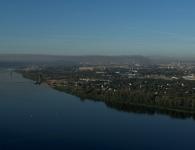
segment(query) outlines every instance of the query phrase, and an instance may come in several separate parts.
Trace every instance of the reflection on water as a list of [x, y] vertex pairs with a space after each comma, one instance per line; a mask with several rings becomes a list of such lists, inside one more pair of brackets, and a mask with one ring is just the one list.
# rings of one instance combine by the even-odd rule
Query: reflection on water
[[[106, 104], [104, 105], [108, 106], [107, 107], [115, 109], [122, 112], [135, 113], [140, 114], [155, 115], [159, 114], [161, 115], [165, 115], [169, 116], [173, 118], [184, 119], [191, 118], [195, 120], [195, 114], [194, 112], [178, 110], [162, 108], [149, 106], [142, 105], [130, 104], [126, 103], [126, 104], [118, 102], [111, 101], [113, 102], [105, 101], [107, 102], [101, 102]], [[80, 99], [82, 101], [86, 101], [86, 100], [98, 102], [100, 101], [89, 99]]]
[[[195, 114], [194, 112], [182, 111], [172, 109], [158, 108], [145, 106], [133, 104], [126, 104], [122, 103], [115, 101], [117, 102], [111, 101], [113, 102], [105, 101], [107, 102], [102, 102], [108, 107], [115, 109], [119, 111], [133, 113], [141, 114], [156, 115], [156, 114], [167, 115], [174, 118], [178, 118], [182, 119], [191, 118], [195, 119]], [[16, 86], [24, 86], [25, 83], [30, 84], [25, 81], [21, 80], [21, 75], [13, 72], [13, 69], [8, 69], [10, 70], [4, 69], [5, 70], [0, 69], [0, 72], [1, 76], [0, 81], [2, 84], [5, 83], [8, 85], [11, 83], [13, 86], [13, 84]], [[48, 85], [44, 84], [40, 85], [43, 86], [49, 87]], [[97, 103], [97, 100], [94, 100], [90, 99], [90, 101], [96, 101]], [[81, 101], [85, 101], [85, 99], [82, 99], [80, 98]], [[13, 77], [14, 75], [14, 79], [13, 81]], [[29, 80], [28, 80], [29, 82], [31, 81]]]
[[161, 108], [150, 107], [138, 105], [129, 104], [125, 105], [120, 103], [109, 103], [107, 102], [106, 104], [107, 106], [118, 110], [121, 111], [133, 113], [144, 114], [153, 115], [160, 114], [167, 115], [174, 118], [178, 118], [182, 119], [191, 118], [195, 119], [195, 114], [190, 112], [181, 111], [177, 110], [172, 110]]
[[[75, 150], [82, 149], [89, 150], [93, 149], [98, 150], [102, 150], [106, 149], [113, 150], [143, 150], [147, 149], [151, 150], [178, 149], [176, 150], [190, 149], [194, 149], [195, 129], [195, 121], [191, 118], [193, 115], [176, 112], [143, 107], [144, 106], [122, 105], [115, 103], [103, 103], [91, 101], [80, 101], [79, 98], [65, 93], [54, 90], [46, 85], [36, 86], [33, 81], [22, 78], [22, 76], [13, 72], [10, 77], [10, 71], [0, 70], [0, 145], [0, 149], [10, 150], [17, 149], [21, 150], [40, 149]], [[167, 115], [178, 118], [186, 118], [185, 120], [181, 119], [174, 119], [167, 116]]]

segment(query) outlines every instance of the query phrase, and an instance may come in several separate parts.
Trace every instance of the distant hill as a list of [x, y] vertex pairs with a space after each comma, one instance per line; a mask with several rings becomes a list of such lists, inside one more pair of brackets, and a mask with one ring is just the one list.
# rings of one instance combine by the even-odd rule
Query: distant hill
[[0, 55], [0, 64], [5, 63], [7, 63], [12, 64], [10, 63], [17, 64], [23, 63], [32, 64], [51, 64], [55, 65], [62, 64], [82, 64], [95, 65], [99, 65], [106, 64], [104, 65], [113, 64], [135, 64], [148, 65], [152, 63], [151, 59], [143, 56], [100, 56], [67, 56], [39, 55]]

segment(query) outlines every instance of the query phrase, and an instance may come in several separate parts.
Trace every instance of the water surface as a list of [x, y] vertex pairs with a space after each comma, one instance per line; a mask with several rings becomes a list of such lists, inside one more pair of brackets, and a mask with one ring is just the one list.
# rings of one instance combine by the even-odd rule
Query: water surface
[[33, 84], [33, 81], [24, 78], [20, 75], [16, 73], [10, 74], [10, 72], [6, 70], [1, 70], [0, 73], [0, 149], [4, 150], [8, 149], [10, 150], [17, 149], [22, 150], [37, 149], [68, 150], [77, 149], [88, 150], [144, 150], [152, 150], [177, 149], [175, 150], [191, 149], [195, 148], [194, 142], [195, 138], [195, 122], [192, 118], [184, 119], [177, 119], [164, 115], [157, 114], [153, 115], [122, 112], [116, 110], [108, 107], [104, 103], [89, 101], [82, 101], [77, 97], [61, 92], [52, 89], [46, 85], [37, 86]]

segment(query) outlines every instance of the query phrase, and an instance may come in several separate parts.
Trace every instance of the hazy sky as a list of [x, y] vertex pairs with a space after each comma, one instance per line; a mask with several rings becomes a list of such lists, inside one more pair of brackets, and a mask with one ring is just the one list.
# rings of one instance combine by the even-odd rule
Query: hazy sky
[[102, 55], [127, 55], [135, 54], [148, 55], [183, 55], [190, 56], [195, 55], [195, 0], [1, 0], [0, 5], [0, 53], [25, 53], [77, 55], [93, 55], [97, 54]]

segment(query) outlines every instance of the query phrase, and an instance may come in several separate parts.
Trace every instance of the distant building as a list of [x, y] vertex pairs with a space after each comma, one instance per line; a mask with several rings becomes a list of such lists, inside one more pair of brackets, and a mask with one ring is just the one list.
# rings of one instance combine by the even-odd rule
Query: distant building
[[192, 75], [184, 76], [183, 75], [183, 79], [188, 80], [195, 80], [195, 75], [193, 73]]
[[79, 71], [94, 71], [94, 67], [79, 67]]

